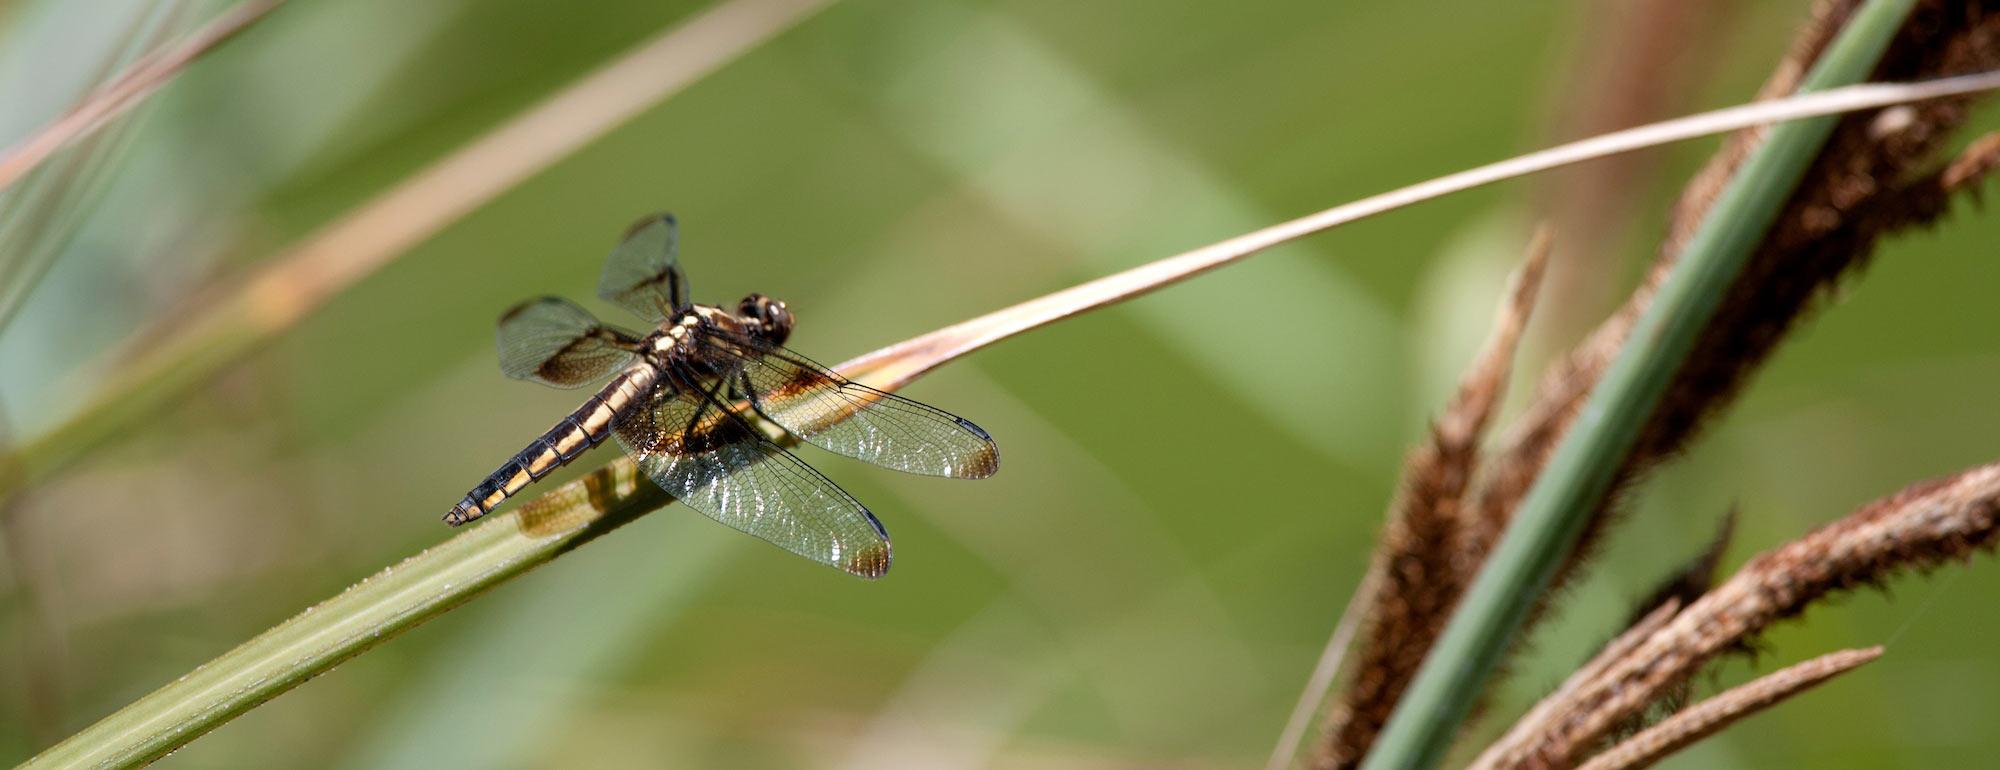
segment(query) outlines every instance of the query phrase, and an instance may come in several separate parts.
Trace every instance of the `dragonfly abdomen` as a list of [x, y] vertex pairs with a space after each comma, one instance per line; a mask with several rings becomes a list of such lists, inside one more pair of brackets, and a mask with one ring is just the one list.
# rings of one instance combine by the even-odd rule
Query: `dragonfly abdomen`
[[650, 391], [657, 379], [657, 370], [646, 364], [625, 370], [573, 412], [518, 453], [471, 490], [444, 518], [447, 524], [456, 526], [484, 516], [526, 486], [561, 467], [608, 438], [618, 421], [640, 402], [640, 397]]

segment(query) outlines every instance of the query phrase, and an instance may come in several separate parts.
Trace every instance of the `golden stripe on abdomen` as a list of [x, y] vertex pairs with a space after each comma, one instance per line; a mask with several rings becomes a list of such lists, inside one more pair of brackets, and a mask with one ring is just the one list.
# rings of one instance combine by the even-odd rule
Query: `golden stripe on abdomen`
[[542, 478], [606, 439], [619, 416], [636, 402], [638, 394], [650, 389], [656, 377], [651, 369], [637, 368], [624, 372], [547, 432], [536, 439], [467, 494], [443, 519], [455, 526], [481, 517], [534, 481]]

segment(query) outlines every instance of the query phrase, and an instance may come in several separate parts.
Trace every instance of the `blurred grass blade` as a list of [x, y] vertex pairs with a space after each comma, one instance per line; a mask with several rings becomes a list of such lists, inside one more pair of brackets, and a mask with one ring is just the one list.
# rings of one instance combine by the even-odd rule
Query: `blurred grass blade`
[[[496, 769], [527, 766], [571, 726], [568, 718], [589, 709], [590, 682], [606, 680], [648, 654], [650, 633], [677, 625], [688, 607], [705, 594], [727, 560], [749, 549], [750, 541], [731, 532], [714, 533], [724, 547], [680, 548], [663, 559], [657, 531], [609, 539], [594, 547], [593, 556], [540, 576], [509, 595], [470, 609], [475, 617], [457, 618], [460, 628], [442, 650], [433, 653], [394, 690], [371, 704], [366, 719], [344, 743], [341, 760], [327, 765], [365, 770], [416, 770], [446, 766]], [[463, 730], [468, 705], [505, 716], [506, 730]]]
[[[132, 766], [156, 759], [257, 705], [410, 628], [671, 501], [662, 490], [637, 475], [630, 459], [620, 459], [585, 477], [555, 489], [375, 575], [150, 694], [31, 760], [26, 767]], [[885, 391], [895, 391], [934, 368], [1001, 339], [1148, 292], [1241, 259], [1262, 250], [1343, 223], [1441, 195], [1602, 155], [1778, 120], [2000, 87], [2000, 72], [1916, 84], [1874, 86], [1730, 109], [1599, 137], [1464, 172], [1348, 204], [1063, 290], [863, 355], [836, 368], [849, 377]], [[225, 339], [241, 346], [260, 337], [256, 316], [244, 316], [224, 324]], [[413, 214], [420, 222], [393, 222], [394, 231], [410, 238], [437, 214]], [[203, 365], [220, 365], [222, 349], [212, 346], [201, 349]], [[311, 259], [292, 280], [313, 276], [318, 261], [340, 256], [332, 254]], [[394, 220], [403, 213], [386, 211], [372, 216]], [[329, 268], [345, 271], [355, 269], [337, 260]], [[295, 315], [304, 309], [294, 303], [282, 307]], [[298, 288], [279, 280], [272, 290]], [[375, 251], [382, 260], [395, 252]]]
[[1372, 565], [1345, 603], [1342, 612], [1321, 653], [1265, 765], [1265, 770], [1285, 770], [1293, 766], [1313, 721], [1331, 694], [1335, 679], [1339, 674], [1364, 617], [1368, 597], [1376, 593], [1383, 578], [1379, 566]]
[[621, 463], [569, 484], [378, 573], [156, 691], [26, 762], [27, 768], [134, 767], [154, 761], [225, 722], [353, 656], [669, 501], [660, 488], [637, 477], [629, 463]]
[[[49, 430], [24, 441], [18, 457], [23, 479], [30, 484], [203, 382], [219, 370], [274, 339], [329, 299], [471, 212], [799, 22], [832, 0], [728, 0], [644, 43], [303, 239], [215, 301], [201, 303], [186, 320], [175, 319], [172, 330], [143, 332], [140, 338], [161, 340], [116, 358], [131, 361], [105, 373], [104, 382], [73, 414]], [[13, 492], [0, 480], [0, 498]]]
[[1050, 643], [1037, 626], [1048, 619], [1009, 597], [994, 600], [932, 648], [853, 738], [842, 759], [825, 765], [851, 770], [893, 767], [921, 767], [930, 770], [969, 770], [994, 766], [1002, 747], [1017, 737], [1023, 724], [1071, 680], [1080, 676], [1076, 651]]
[[[1529, 611], [1568, 552], [1700, 331], [1835, 125], [1831, 117], [1777, 125], [1729, 183], [1692, 239], [1540, 476], [1534, 482], [1511, 526], [1450, 620], [1362, 767], [1368, 770], [1435, 767]], [[1866, 78], [1912, 8], [1914, 0], [1871, 0], [1857, 12], [1807, 76], [1801, 91], [1824, 90]]]
[[21, 187], [1, 193], [0, 210], [0, 331], [5, 329], [75, 234], [91, 199], [101, 192], [103, 178], [113, 156], [121, 149], [128, 133], [121, 127], [80, 141], [69, 153], [32, 172]]
[[61, 117], [0, 154], [0, 190], [5, 190], [68, 144], [94, 133], [119, 116], [140, 104], [196, 60], [261, 19], [282, 4], [282, 0], [245, 0], [188, 36], [176, 46], [143, 57]]
[[[0, 333], [4, 331], [28, 296], [76, 234], [76, 227], [132, 131], [129, 119], [79, 141], [46, 164], [30, 171], [25, 183], [13, 189], [0, 189]], [[54, 571], [46, 534], [31, 517], [19, 516], [20, 499], [0, 499], [0, 553], [21, 612], [23, 670], [20, 686], [27, 707], [25, 731], [36, 746], [59, 740], [66, 688], [64, 677], [69, 655], [65, 628], [55, 620]], [[101, 84], [131, 58], [152, 48], [178, 28], [186, 5], [176, 0], [134, 15], [118, 41], [105, 51], [92, 82]], [[12, 445], [12, 427], [0, 418], [0, 451]]]
[[[11, 189], [0, 183], [0, 331], [4, 331], [58, 256], [67, 247], [103, 187], [103, 182], [128, 142], [133, 124], [121, 114], [108, 117], [97, 131], [71, 138], [75, 145], [46, 158], [44, 164], [28, 169], [21, 185]], [[127, 65], [127, 60], [143, 56], [179, 27], [186, 10], [181, 2], [164, 4], [156, 13], [142, 13], [132, 21], [121, 42], [107, 55], [93, 81], [99, 94], [116, 84], [112, 77], [125, 78], [140, 65]]]

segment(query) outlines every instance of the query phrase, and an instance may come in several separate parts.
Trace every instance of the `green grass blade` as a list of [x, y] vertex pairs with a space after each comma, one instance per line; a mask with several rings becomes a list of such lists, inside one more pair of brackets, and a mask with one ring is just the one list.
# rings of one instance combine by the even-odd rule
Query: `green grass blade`
[[135, 767], [154, 761], [236, 716], [401, 633], [670, 501], [657, 486], [640, 479], [629, 462], [620, 461], [506, 514], [495, 516], [446, 542], [385, 569], [137, 701], [28, 761], [22, 768]]
[[[1513, 522], [1425, 661], [1362, 767], [1366, 770], [1435, 767], [1530, 610], [1571, 548], [1671, 379], [1727, 289], [1760, 241], [1835, 125], [1834, 118], [1818, 118], [1777, 125], [1735, 175], [1689, 243], [1671, 273], [1524, 500]], [[1912, 8], [1913, 0], [1871, 0], [1855, 14], [1810, 72], [1800, 90], [1820, 90], [1857, 82], [1867, 76]]]
[[[661, 528], [631, 532], [593, 544], [590, 557], [574, 560], [509, 590], [511, 595], [462, 608], [447, 649], [429, 653], [397, 687], [370, 704], [367, 717], [328, 768], [360, 770], [420, 770], [439, 767], [507, 768], [531, 766], [571, 725], [572, 716], [591, 709], [592, 683], [613, 680], [652, 653], [650, 644], [660, 629], [681, 625], [689, 608], [713, 590], [729, 561], [752, 551], [774, 560], [781, 558], [748, 539], [698, 523], [678, 531], [709, 530], [701, 548], [691, 540], [676, 542], [668, 558], [662, 558]], [[505, 715], [505, 730], [465, 730], [468, 709]]]

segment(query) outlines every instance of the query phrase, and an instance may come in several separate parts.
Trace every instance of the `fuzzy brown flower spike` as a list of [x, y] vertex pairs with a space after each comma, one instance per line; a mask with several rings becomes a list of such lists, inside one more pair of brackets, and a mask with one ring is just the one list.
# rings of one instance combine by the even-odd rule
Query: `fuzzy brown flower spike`
[[[1979, 144], [1941, 172], [1925, 173], [1938, 150], [1966, 118], [1968, 101], [1953, 98], [1883, 113], [1864, 113], [1843, 119], [1696, 343], [1618, 474], [1620, 487], [1688, 445], [1706, 418], [1726, 407], [1791, 328], [1847, 273], [1864, 264], [1880, 238], [1895, 230], [1929, 222], [1946, 212], [1949, 195], [1972, 188], [1994, 168], [1995, 147]], [[1478, 565], [1490, 551], [1558, 441], [1652, 296], [1694, 224], [1761, 133], [1753, 130], [1734, 137], [1685, 191], [1657, 263], [1626, 304], [1543, 378], [1533, 402], [1503, 438], [1470, 497], [1460, 561]], [[1876, 79], [1930, 76], [2000, 67], [2000, 9], [1985, 3], [1921, 1], [1873, 74]], [[1762, 92], [1766, 96], [1788, 93], [1858, 2], [1835, 0], [1818, 4], [1815, 15]], [[1615, 495], [1605, 500], [1557, 581], [1558, 589], [1588, 556], [1615, 506]]]
[[1683, 605], [1678, 598], [1671, 597], [1603, 646], [1593, 658], [1570, 675], [1556, 691], [1547, 696], [1519, 719], [1503, 739], [1493, 744], [1470, 765], [1468, 770], [1491, 770], [1504, 761], [1510, 761], [1511, 752], [1517, 752], [1525, 737], [1537, 735], [1549, 729], [1554, 722], [1564, 716], [1560, 710], [1583, 689], [1592, 685], [1610, 667], [1616, 664], [1649, 639], [1678, 613]]
[[1463, 590], [1464, 565], [1454, 564], [1454, 533], [1460, 529], [1460, 501], [1476, 463], [1478, 445], [1511, 372], [1514, 354], [1531, 311], [1550, 251], [1551, 233], [1544, 227], [1536, 233], [1508, 298], [1497, 314], [1491, 334], [1452, 399], [1433, 426], [1429, 441], [1413, 450], [1405, 460], [1400, 491], [1392, 504], [1362, 601], [1368, 612], [1352, 682], [1331, 714], [1315, 764], [1327, 768], [1353, 767], [1372, 743]]
[[1718, 732], [1746, 716], [1759, 712], [1880, 657], [1884, 648], [1876, 647], [1835, 652], [1781, 670], [1724, 692], [1673, 716], [1593, 758], [1579, 770], [1637, 770], [1649, 766], [1679, 750]]
[[[1404, 481], [1364, 591], [1368, 614], [1352, 674], [1317, 742], [1316, 768], [1351, 767], [1365, 753], [1458, 599], [1512, 518], [1515, 510], [1655, 292], [1689, 233], [1763, 132], [1754, 130], [1735, 135], [1685, 191], [1652, 271], [1622, 307], [1544, 376], [1533, 401], [1488, 458], [1475, 458], [1473, 448], [1488, 415], [1464, 390], [1459, 402], [1472, 404], [1471, 442], [1448, 415], [1405, 464]], [[1867, 112], [1842, 120], [1712, 319], [1618, 473], [1620, 487], [1687, 445], [1706, 417], [1724, 408], [1797, 320], [1849, 270], [1862, 264], [1884, 233], [1934, 220], [1948, 209], [1949, 196], [1975, 187], [1995, 167], [2000, 145], [1982, 141], [1943, 170], [1924, 173], [1936, 151], [1965, 118], [1966, 99], [1899, 108], [1891, 120]], [[1878, 79], [1931, 77], [2000, 67], [2000, 11], [1979, 3], [1921, 0], [1873, 75]], [[1858, 0], [1823, 0], [1761, 92], [1766, 98], [1789, 94], [1858, 4]], [[1615, 494], [1604, 499], [1550, 595], [1579, 570], [1614, 509]]]
[[1813, 602], [1833, 592], [1871, 584], [1908, 571], [1923, 571], [1992, 547], [2000, 537], [2000, 462], [1971, 469], [1949, 478], [1921, 483], [1871, 504], [1792, 543], [1756, 556], [1729, 580], [1688, 607], [1643, 642], [1617, 654], [1616, 660], [1592, 663], [1598, 672], [1589, 684], [1557, 693], [1535, 711], [1558, 716], [1533, 724], [1522, 722], [1488, 752], [1494, 761], [1480, 766], [1499, 768], [1569, 768], [1585, 758], [1616, 725], [1643, 710], [1669, 688], [1691, 676], [1715, 656], [1750, 639], [1776, 621], [1799, 614]]

